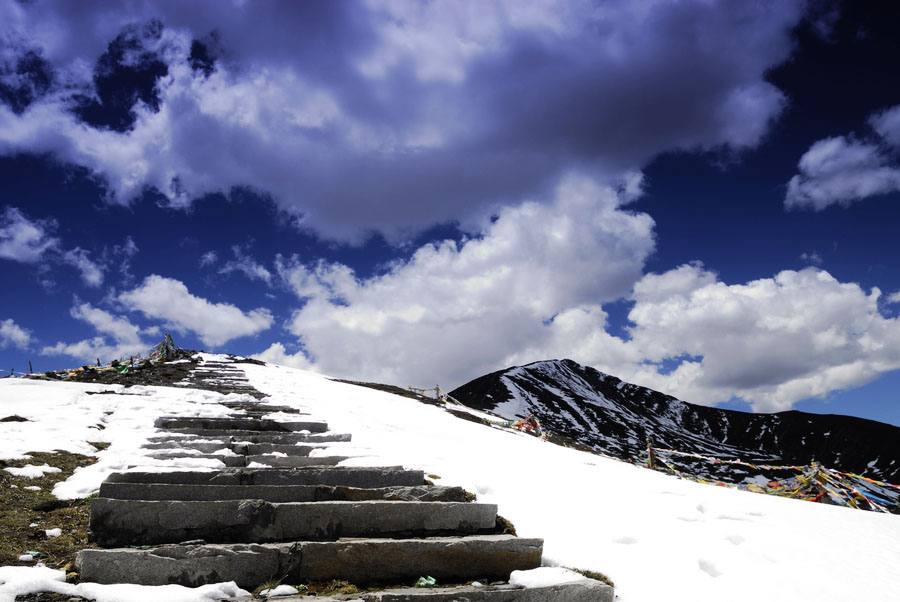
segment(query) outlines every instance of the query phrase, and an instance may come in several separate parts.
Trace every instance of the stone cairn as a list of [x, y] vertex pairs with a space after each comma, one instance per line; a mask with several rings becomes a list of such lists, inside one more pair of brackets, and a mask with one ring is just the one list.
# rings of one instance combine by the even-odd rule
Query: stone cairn
[[[328, 442], [350, 441], [350, 435], [330, 432], [327, 424], [301, 415], [294, 408], [257, 401], [226, 402], [236, 413], [224, 418], [161, 416], [154, 425], [162, 431], [147, 444], [151, 456], [172, 458], [179, 455], [222, 460], [226, 468], [216, 471], [126, 472], [109, 475], [90, 507], [90, 537], [101, 549], [82, 549], [76, 560], [82, 581], [151, 585], [180, 584], [188, 587], [231, 580], [249, 591], [269, 582], [295, 584], [344, 580], [361, 587], [387, 589], [334, 596], [341, 600], [397, 602], [413, 600], [511, 602], [612, 602], [613, 589], [593, 579], [565, 585], [519, 588], [506, 584], [511, 571], [540, 567], [543, 541], [500, 533], [495, 505], [470, 502], [463, 488], [431, 485], [422, 472], [396, 466], [372, 468], [335, 466], [346, 457], [319, 454]], [[206, 384], [227, 382], [230, 391], [242, 392], [240, 370], [232, 365], [204, 362]], [[438, 584], [463, 584], [480, 579], [485, 586], [462, 585], [424, 589], [408, 587], [424, 576], [434, 577]], [[285, 421], [264, 418], [274, 412], [296, 414], [297, 420]], [[300, 600], [306, 596], [289, 596], [278, 600]], [[220, 455], [224, 446], [235, 455]]]

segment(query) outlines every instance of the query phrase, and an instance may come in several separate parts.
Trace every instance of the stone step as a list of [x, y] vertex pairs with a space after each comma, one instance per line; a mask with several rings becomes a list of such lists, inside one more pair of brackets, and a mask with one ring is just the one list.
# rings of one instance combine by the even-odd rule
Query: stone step
[[212, 453], [223, 449], [227, 449], [239, 455], [261, 455], [271, 453], [285, 454], [289, 456], [309, 456], [313, 449], [322, 449], [326, 446], [318, 445], [307, 445], [269, 444], [235, 443], [225, 440], [185, 440], [171, 439], [167, 441], [155, 441], [144, 444], [142, 448], [156, 450], [192, 450], [204, 453]]
[[107, 478], [107, 482], [130, 483], [207, 484], [216, 485], [323, 485], [368, 488], [399, 486], [424, 486], [424, 473], [420, 470], [409, 470], [396, 466], [392, 467], [312, 467], [289, 469], [229, 469], [217, 471], [135, 472], [113, 473]]
[[172, 449], [166, 451], [160, 450], [154, 453], [148, 454], [148, 458], [163, 459], [188, 458], [221, 461], [225, 467], [234, 468], [241, 468], [249, 466], [253, 463], [266, 467], [281, 468], [290, 468], [312, 466], [334, 466], [347, 459], [347, 456], [293, 456], [283, 457], [268, 455], [258, 455], [252, 456], [216, 454], [190, 453], [194, 450]]
[[248, 442], [258, 444], [282, 444], [291, 445], [299, 443], [338, 442], [347, 442], [351, 441], [351, 434], [335, 433], [307, 434], [297, 433], [269, 433], [257, 431], [240, 431], [231, 435], [232, 442]]
[[[316, 598], [321, 601], [371, 602], [613, 602], [615, 594], [611, 586], [596, 580], [586, 578], [581, 581], [563, 584], [525, 588], [506, 585], [465, 586], [425, 588], [405, 588], [321, 597]], [[303, 594], [273, 598], [279, 602], [307, 602], [310, 598]], [[233, 598], [232, 602], [252, 602], [259, 598]]]
[[248, 402], [220, 402], [218, 403], [232, 409], [243, 410], [249, 412], [255, 412], [272, 413], [276, 412], [293, 413], [300, 413], [300, 410], [291, 406]]
[[[253, 464], [260, 464], [275, 468], [287, 468], [313, 466], [335, 466], [350, 457], [346, 456], [289, 456], [285, 457], [270, 455], [251, 455], [247, 456], [239, 456], [230, 460], [234, 462], [233, 466], [250, 466]], [[243, 465], [237, 463], [237, 458], [242, 458], [247, 462]]]
[[176, 450], [180, 449], [197, 451], [203, 453], [209, 453], [225, 449], [231, 450], [231, 444], [226, 441], [211, 442], [209, 441], [193, 441], [187, 440], [183, 441], [171, 440], [170, 441], [154, 442], [149, 442], [143, 445], [143, 449], [162, 450]]
[[509, 535], [488, 535], [397, 540], [385, 539], [363, 539], [329, 542], [290, 542], [274, 544], [223, 544], [167, 545], [149, 549], [88, 549], [77, 553], [76, 564], [82, 581], [105, 583], [133, 583], [145, 585], [162, 585], [173, 583], [194, 587], [205, 584], [234, 580], [241, 588], [252, 589], [273, 579], [288, 583], [344, 579], [362, 587], [370, 583], [391, 584], [412, 583], [421, 576], [429, 575], [441, 582], [460, 583], [475, 579], [506, 580], [512, 571], [533, 569], [540, 565], [543, 540], [519, 538]]
[[447, 502], [347, 501], [272, 503], [256, 500], [200, 501], [156, 501], [97, 498], [91, 501], [89, 534], [92, 541], [103, 547], [164, 544], [200, 539], [210, 543], [273, 542], [296, 540], [334, 540], [344, 537], [423, 537], [441, 535], [468, 535], [495, 529], [497, 505], [488, 504]]
[[250, 443], [238, 442], [231, 444], [231, 449], [236, 453], [244, 455], [260, 455], [270, 453], [283, 453], [289, 456], [307, 456], [315, 449], [321, 449], [325, 446], [307, 445], [273, 444], [269, 443], [258, 444]]
[[154, 422], [154, 426], [161, 429], [185, 429], [248, 430], [286, 432], [307, 431], [311, 433], [322, 433], [328, 430], [327, 423], [318, 421], [298, 421], [280, 422], [275, 420], [251, 418], [229, 417], [160, 417]]
[[425, 486], [364, 488], [337, 486], [311, 485], [280, 486], [274, 485], [199, 485], [120, 483], [103, 482], [100, 488], [99, 497], [126, 500], [161, 500], [206, 501], [256, 499], [272, 502], [353, 501], [374, 500], [464, 502], [468, 501], [465, 490], [460, 487]]
[[297, 433], [282, 433], [261, 431], [217, 429], [168, 429], [166, 434], [155, 435], [147, 438], [151, 442], [156, 442], [198, 439], [215, 439], [227, 442], [234, 441], [257, 443], [290, 444], [324, 442], [345, 442], [351, 440], [351, 435], [336, 433], [317, 433], [313, 434]]

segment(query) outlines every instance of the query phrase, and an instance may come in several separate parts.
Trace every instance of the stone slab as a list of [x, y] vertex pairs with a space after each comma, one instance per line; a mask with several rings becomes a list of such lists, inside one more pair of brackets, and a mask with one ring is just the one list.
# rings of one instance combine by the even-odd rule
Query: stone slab
[[164, 434], [151, 437], [148, 440], [157, 440], [157, 437], [186, 436], [193, 436], [221, 438], [229, 438], [235, 441], [248, 441], [254, 443], [273, 443], [290, 444], [308, 442], [351, 441], [351, 435], [338, 433], [282, 433], [270, 431], [235, 429], [173, 428], [167, 430], [169, 434]]
[[251, 462], [260, 465], [276, 468], [288, 468], [314, 466], [335, 466], [349, 457], [345, 456], [293, 456], [283, 457], [267, 455], [250, 456], [238, 455], [194, 453], [190, 450], [174, 448], [176, 449], [158, 450], [147, 455], [151, 458], [158, 459], [189, 458], [207, 460], [218, 460], [227, 468], [241, 468], [250, 466]]
[[263, 464], [267, 466], [278, 468], [283, 467], [327, 466], [335, 466], [349, 457], [345, 456], [290, 456], [284, 457], [268, 455], [254, 455], [250, 456], [244, 456], [247, 467], [252, 463]]
[[273, 542], [296, 540], [335, 540], [342, 537], [418, 537], [438, 535], [467, 535], [494, 529], [496, 522], [496, 505], [447, 502], [354, 501], [271, 503], [260, 500], [196, 501], [157, 501], [98, 498], [91, 501], [89, 534], [92, 541], [103, 547], [164, 544], [199, 539], [210, 543]]
[[268, 444], [293, 445], [301, 443], [349, 442], [352, 438], [350, 434], [338, 433], [319, 433], [313, 434], [291, 433], [269, 433], [258, 431], [246, 431], [242, 432], [233, 432], [230, 439], [234, 442], [246, 442], [256, 444]]
[[231, 444], [231, 449], [236, 453], [246, 455], [260, 455], [270, 453], [283, 453], [292, 456], [309, 456], [313, 449], [321, 449], [326, 446], [319, 445], [281, 444], [264, 443], [260, 444], [252, 443], [236, 442]]
[[105, 498], [140, 500], [217, 501], [222, 500], [256, 499], [278, 503], [291, 502], [389, 500], [400, 501], [422, 501], [467, 502], [466, 493], [462, 487], [422, 486], [367, 488], [303, 485], [291, 486], [241, 485], [198, 485], [119, 483], [103, 482], [98, 497]]
[[[614, 602], [614, 588], [597, 580], [585, 579], [581, 581], [557, 585], [528, 588], [505, 586], [486, 586], [478, 587], [466, 586], [428, 589], [420, 588], [409, 588], [354, 594], [348, 594], [317, 598], [324, 601], [385, 602], [571, 602]], [[309, 601], [307, 596], [295, 595], [277, 598], [279, 602], [292, 602]], [[236, 598], [233, 602], [249, 602], [251, 598]]]
[[203, 584], [234, 580], [241, 588], [252, 589], [272, 579], [294, 584], [314, 580], [345, 579], [363, 587], [370, 583], [393, 584], [413, 582], [423, 575], [431, 575], [441, 582], [463, 582], [474, 579], [507, 579], [512, 570], [526, 570], [540, 566], [543, 540], [519, 538], [508, 535], [491, 535], [398, 540], [384, 539], [364, 539], [330, 542], [291, 542], [276, 544], [237, 544], [169, 545], [148, 549], [82, 550], [75, 558], [81, 581], [105, 583], [135, 583], [145, 585], [162, 585], [172, 583], [195, 587]]
[[144, 449], [159, 450], [192, 450], [203, 453], [209, 453], [224, 449], [231, 449], [231, 443], [224, 441], [215, 442], [201, 441], [173, 441], [154, 442], [148, 442], [143, 447]]
[[290, 469], [228, 469], [220, 471], [129, 472], [113, 473], [107, 478], [107, 482], [236, 485], [326, 485], [368, 488], [398, 486], [416, 486], [424, 484], [424, 473], [420, 470], [408, 470], [398, 466], [390, 467], [313, 467]]
[[238, 417], [162, 417], [155, 420], [154, 426], [161, 429], [208, 429], [226, 430], [230, 429], [285, 432], [308, 431], [312, 433], [319, 433], [328, 431], [327, 423], [319, 421], [280, 421], [248, 417], [244, 418]]

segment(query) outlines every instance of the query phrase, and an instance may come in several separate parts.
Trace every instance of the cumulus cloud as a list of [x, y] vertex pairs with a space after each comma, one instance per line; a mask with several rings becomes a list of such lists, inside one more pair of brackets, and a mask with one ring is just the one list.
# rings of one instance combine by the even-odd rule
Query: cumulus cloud
[[88, 303], [77, 303], [70, 311], [70, 315], [74, 318], [90, 324], [99, 334], [95, 337], [71, 343], [59, 342], [52, 346], [45, 346], [40, 353], [47, 355], [66, 355], [82, 361], [93, 363], [97, 358], [105, 362], [114, 359], [122, 359], [132, 355], [140, 355], [152, 345], [141, 337], [141, 329], [124, 317], [114, 315], [106, 310], [94, 307]]
[[142, 312], [146, 317], [163, 320], [167, 326], [179, 332], [191, 332], [196, 334], [204, 344], [215, 347], [235, 338], [256, 334], [269, 328], [275, 320], [268, 309], [260, 308], [245, 312], [228, 303], [214, 303], [191, 294], [186, 286], [180, 281], [152, 274], [137, 288], [120, 294], [118, 300], [129, 310]]
[[[332, 239], [356, 240], [375, 229], [395, 239], [438, 222], [478, 220], [521, 198], [544, 195], [574, 163], [605, 177], [636, 169], [661, 152], [680, 149], [748, 148], [757, 145], [785, 105], [785, 95], [765, 80], [766, 72], [789, 57], [792, 47], [790, 31], [802, 18], [804, 2], [776, 1], [737, 4], [710, 0], [638, 3], [622, 0], [604, 3], [602, 10], [577, 0], [542, 3], [484, 2], [241, 3], [224, 12], [216, 2], [122, 2], [77, 7], [65, 2], [7, 3], [0, 16], [24, 43], [10, 46], [12, 54], [33, 52], [49, 65], [54, 85], [31, 96], [26, 107], [0, 106], [0, 153], [52, 153], [60, 160], [82, 166], [107, 184], [110, 202], [128, 203], [152, 186], [176, 207], [206, 194], [248, 186], [266, 194], [305, 225]], [[126, 74], [135, 85], [122, 97], [106, 98], [101, 82], [112, 73]]]
[[[841, 283], [825, 271], [810, 267], [800, 271], [781, 271], [777, 276], [729, 286], [698, 265], [681, 267], [661, 275], [646, 275], [634, 288], [635, 305], [629, 315], [632, 339], [626, 344], [644, 361], [630, 370], [630, 379], [698, 403], [713, 404], [737, 396], [751, 403], [756, 411], [788, 410], [797, 400], [824, 396], [833, 391], [860, 386], [886, 372], [900, 368], [900, 320], [883, 317], [878, 311], [879, 289], [867, 293], [855, 283]], [[674, 361], [675, 368], [670, 371], [663, 368], [664, 360]], [[687, 284], [678, 290], [669, 285], [672, 280]], [[602, 356], [595, 356], [595, 361], [603, 363]]]
[[870, 117], [869, 122], [876, 134], [866, 139], [859, 139], [854, 136], [838, 136], [816, 141], [801, 158], [799, 164], [800, 173], [792, 177], [788, 184], [785, 205], [789, 208], [807, 208], [819, 210], [835, 204], [845, 206], [866, 198], [900, 191], [900, 167], [888, 151], [891, 146], [900, 147], [900, 105]]
[[31, 332], [21, 327], [12, 319], [7, 319], [0, 322], [0, 348], [9, 347], [13, 347], [27, 350], [32, 340]]
[[[262, 359], [342, 376], [403, 384], [439, 382], [450, 388], [494, 369], [555, 357], [569, 357], [634, 382], [666, 392], [692, 402], [711, 405], [739, 397], [758, 411], [782, 411], [801, 400], [863, 385], [883, 374], [900, 368], [900, 318], [886, 318], [879, 311], [880, 291], [838, 281], [827, 272], [811, 267], [741, 284], [727, 284], [698, 262], [661, 273], [641, 275], [641, 268], [653, 248], [652, 221], [645, 215], [624, 211], [613, 191], [574, 177], [561, 186], [550, 205], [531, 203], [505, 210], [481, 237], [458, 244], [427, 245], [383, 275], [361, 280], [343, 264], [319, 262], [311, 265], [280, 258], [279, 274], [303, 303], [288, 324], [301, 349], [293, 354], [278, 342], [259, 355]], [[627, 336], [613, 335], [603, 304], [626, 295], [632, 301]]]
[[58, 247], [60, 241], [49, 234], [55, 226], [53, 220], [31, 220], [24, 215], [22, 211], [14, 207], [5, 207], [2, 214], [2, 225], [0, 225], [0, 258], [26, 263], [35, 263], [41, 260], [47, 251]]
[[[546, 358], [540, 354], [561, 324], [573, 321], [561, 312], [589, 311], [597, 304], [627, 295], [654, 246], [653, 221], [645, 214], [625, 210], [617, 193], [580, 176], [567, 177], [547, 203], [527, 202], [517, 207], [504, 209], [477, 239], [424, 245], [409, 260], [393, 266], [387, 273], [361, 280], [344, 264], [320, 262], [309, 265], [281, 257], [278, 263], [279, 275], [305, 304], [294, 313], [288, 328], [297, 336], [316, 368], [330, 374], [390, 382], [422, 381], [460, 384], [474, 375], [519, 361], [524, 349], [535, 349], [528, 361]], [[291, 359], [280, 344], [267, 350], [262, 356], [305, 365], [308, 359], [302, 355]]]

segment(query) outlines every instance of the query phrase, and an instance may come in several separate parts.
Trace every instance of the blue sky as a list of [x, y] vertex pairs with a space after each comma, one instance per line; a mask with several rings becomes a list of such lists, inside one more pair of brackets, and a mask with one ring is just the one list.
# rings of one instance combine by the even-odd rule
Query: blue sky
[[0, 258], [4, 276], [0, 318], [0, 367], [21, 372], [65, 367], [142, 352], [170, 331], [181, 346], [245, 354], [347, 378], [451, 388], [495, 369], [564, 356], [692, 402], [758, 411], [802, 410], [856, 415], [900, 425], [900, 272], [898, 266], [900, 201], [900, 79], [896, 75], [898, 11], [874, 2], [419, 2], [102, 2], [6, 1], [0, 3]]

